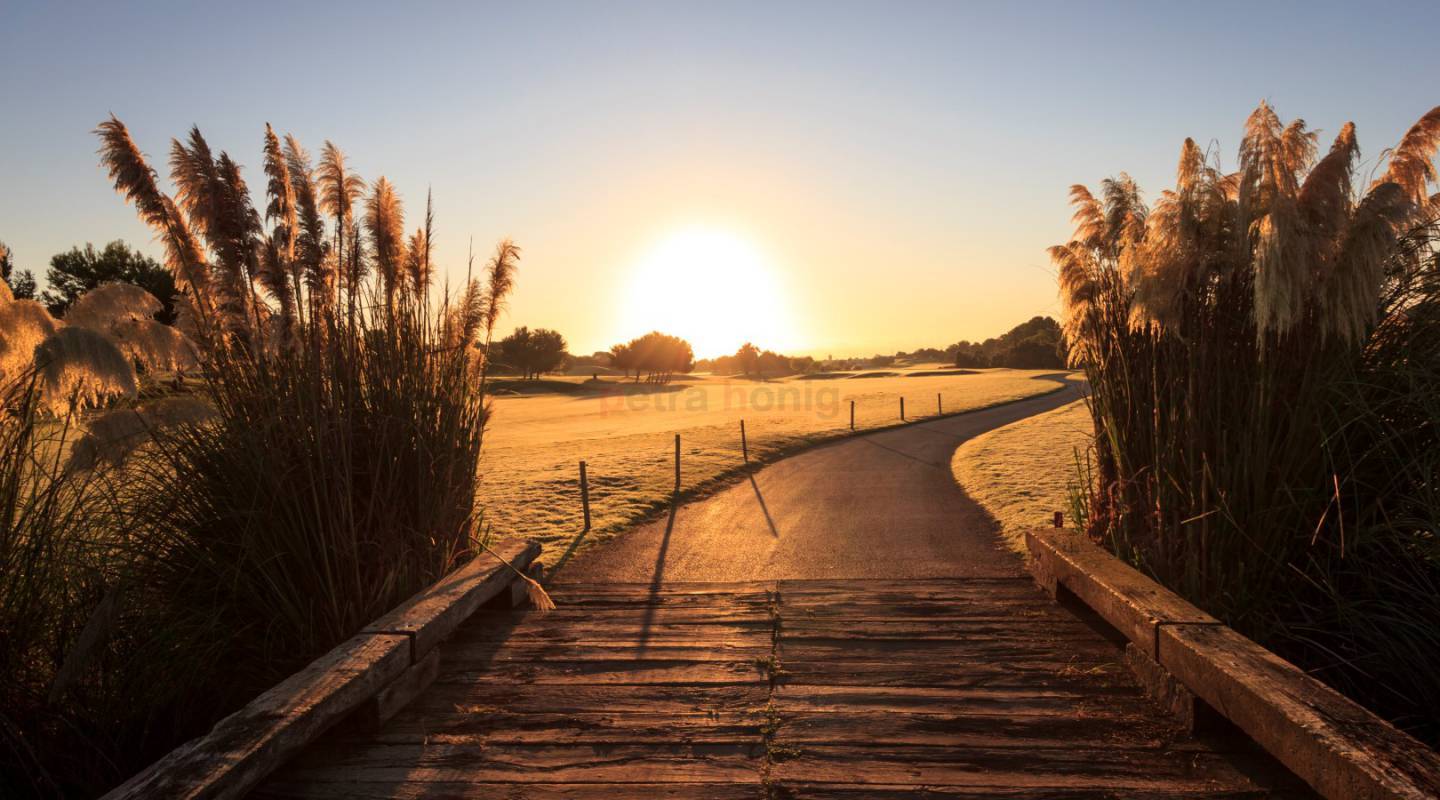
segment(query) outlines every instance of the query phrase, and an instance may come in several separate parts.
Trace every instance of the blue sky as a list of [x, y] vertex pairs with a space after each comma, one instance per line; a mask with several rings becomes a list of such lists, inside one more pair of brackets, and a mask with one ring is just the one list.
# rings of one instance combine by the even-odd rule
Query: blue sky
[[[292, 132], [314, 152], [328, 138], [343, 146], [364, 178], [389, 177], [417, 218], [428, 187], [434, 191], [442, 254], [453, 276], [461, 276], [469, 238], [481, 252], [507, 234], [526, 248], [512, 322], [559, 328], [580, 353], [646, 328], [626, 299], [635, 265], [670, 231], [698, 226], [729, 232], [764, 255], [793, 328], [788, 347], [821, 354], [889, 351], [992, 335], [1031, 315], [1056, 312], [1053, 276], [1042, 249], [1068, 236], [1067, 186], [1128, 170], [1152, 196], [1169, 183], [1182, 138], [1215, 143], [1230, 164], [1244, 118], [1262, 98], [1330, 135], [1350, 119], [1371, 162], [1440, 97], [1440, 2], [1367, 9], [1360, 4], [798, 3], [515, 4], [441, 3], [4, 3], [0, 10], [0, 233], [21, 266], [41, 273], [50, 256], [75, 244], [123, 238], [157, 255], [159, 251], [98, 169], [92, 128], [113, 111], [161, 168], [169, 140], [197, 123], [211, 143], [246, 165], [255, 189], [263, 125]], [[697, 295], [674, 303], [734, 303], [737, 329], [743, 330], [749, 304], [696, 278]]]

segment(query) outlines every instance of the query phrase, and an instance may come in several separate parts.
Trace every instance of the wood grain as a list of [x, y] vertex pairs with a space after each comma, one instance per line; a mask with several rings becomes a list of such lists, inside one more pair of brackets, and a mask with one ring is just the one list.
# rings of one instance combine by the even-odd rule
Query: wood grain
[[556, 613], [481, 610], [448, 638], [439, 675], [432, 686], [376, 732], [333, 732], [262, 787], [261, 796], [279, 798], [395, 797], [618, 798], [702, 798], [1095, 797], [1250, 797], [1306, 793], [1288, 775], [1244, 743], [1196, 738], [1150, 703], [1131, 678], [1115, 645], [1021, 578], [910, 581], [792, 581], [716, 584], [556, 585]]

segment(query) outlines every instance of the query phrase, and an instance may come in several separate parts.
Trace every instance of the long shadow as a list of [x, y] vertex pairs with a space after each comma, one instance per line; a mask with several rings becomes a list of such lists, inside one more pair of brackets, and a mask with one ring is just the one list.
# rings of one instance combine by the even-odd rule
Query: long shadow
[[649, 597], [642, 622], [639, 640], [637, 644], [637, 658], [642, 657], [646, 650], [658, 603], [658, 596], [663, 583], [666, 556], [678, 509], [679, 497], [673, 495], [666, 529], [658, 550], [649, 590]]
[[939, 464], [924, 460], [915, 456], [893, 447], [881, 443], [870, 437], [865, 437], [859, 440], [868, 444], [891, 452], [931, 468], [948, 468], [948, 462], [944, 464]]
[[778, 538], [780, 537], [777, 527], [768, 509], [768, 507], [755, 479], [752, 473], [747, 476], [751, 485], [771, 533], [773, 537]]

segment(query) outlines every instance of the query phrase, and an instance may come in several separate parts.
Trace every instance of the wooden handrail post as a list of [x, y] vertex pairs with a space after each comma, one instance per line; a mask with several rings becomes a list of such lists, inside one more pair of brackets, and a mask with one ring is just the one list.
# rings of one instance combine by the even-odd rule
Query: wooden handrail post
[[584, 521], [584, 531], [590, 530], [591, 526], [591, 514], [590, 510], [588, 482], [586, 462], [581, 460], [579, 466], [581, 497]]
[[740, 421], [740, 429], [742, 444], [742, 457], [744, 462], [748, 464], [748, 446], [746, 434], [745, 422], [742, 418]]

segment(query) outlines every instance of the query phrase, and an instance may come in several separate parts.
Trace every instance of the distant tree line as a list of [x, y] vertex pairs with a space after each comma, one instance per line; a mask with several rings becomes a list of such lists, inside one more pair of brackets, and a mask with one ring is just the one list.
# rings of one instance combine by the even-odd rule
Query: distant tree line
[[810, 372], [817, 368], [817, 361], [811, 356], [788, 357], [769, 350], [761, 350], [752, 343], [746, 342], [732, 355], [722, 356], [697, 362], [696, 368], [718, 375], [741, 375], [746, 377], [767, 378]]
[[1021, 369], [1039, 369], [1064, 368], [1068, 359], [1059, 323], [1047, 316], [1037, 316], [999, 336], [977, 343], [962, 341], [950, 346], [945, 352], [956, 367], [982, 368], [989, 367], [1003, 367]]

